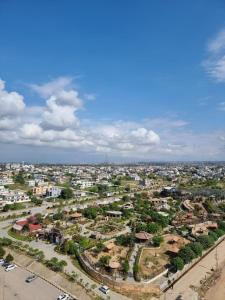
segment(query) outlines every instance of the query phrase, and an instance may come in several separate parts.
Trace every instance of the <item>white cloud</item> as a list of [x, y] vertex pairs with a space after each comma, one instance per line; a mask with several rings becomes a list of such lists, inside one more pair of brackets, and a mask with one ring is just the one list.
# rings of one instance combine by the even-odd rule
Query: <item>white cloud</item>
[[[41, 86], [35, 84], [35, 89], [45, 100], [45, 105], [41, 106], [25, 106], [22, 96], [13, 91], [13, 96], [5, 90], [4, 85], [1, 80], [1, 95], [10, 95], [10, 110], [8, 107], [3, 116], [0, 113], [0, 143], [10, 143], [52, 148], [71, 149], [93, 154], [103, 154], [107, 153], [112, 157], [137, 158], [146, 160], [155, 159], [184, 159], [205, 158], [217, 158], [222, 156], [224, 152], [224, 140], [220, 137], [224, 137], [224, 132], [213, 133], [209, 134], [196, 134], [187, 130], [187, 122], [179, 119], [160, 118], [136, 122], [119, 120], [120, 121], [102, 121], [96, 122], [83, 120], [79, 118], [77, 113], [83, 107], [83, 101], [79, 95], [78, 91], [72, 87], [72, 82], [68, 80], [56, 80]], [[11, 112], [14, 108], [14, 117]], [[54, 149], [52, 153], [54, 158]]]
[[73, 80], [72, 77], [60, 77], [58, 78], [53, 80], [47, 83], [40, 85], [35, 84], [31, 84], [30, 87], [41, 96], [41, 97], [46, 98], [54, 94], [63, 90], [65, 90], [65, 88], [70, 88]]
[[75, 106], [69, 105], [58, 105], [57, 103], [57, 99], [59, 103], [62, 100], [57, 97], [52, 96], [48, 101], [47, 99], [47, 105], [43, 113], [42, 118], [43, 116], [42, 126], [49, 129], [52, 128], [65, 129], [69, 127], [76, 127], [79, 125], [79, 121], [77, 117], [76, 118], [75, 113], [79, 106], [73, 105]]
[[79, 97], [78, 91], [72, 88], [72, 79], [68, 77], [61, 77], [48, 83], [41, 85], [31, 85], [31, 88], [47, 100], [42, 116], [42, 121], [41, 126], [46, 129], [56, 129], [63, 130], [70, 127], [75, 127], [79, 126], [79, 121], [76, 115], [75, 116], [76, 111], [80, 109], [83, 105], [83, 101]]
[[214, 57], [216, 58], [211, 57], [203, 62], [203, 66], [204, 66], [208, 74], [217, 81], [220, 82], [224, 82], [225, 80], [225, 56], [217, 56], [219, 57]]
[[215, 54], [216, 53], [220, 52], [220, 51], [225, 49], [225, 29], [223, 29], [220, 31], [219, 32], [214, 39], [210, 40], [208, 44], [208, 51]]
[[25, 106], [25, 104], [23, 100], [23, 96], [16, 92], [7, 92], [5, 89], [5, 83], [4, 81], [0, 79], [0, 117], [5, 116], [14, 116], [19, 114], [24, 110]]
[[208, 57], [204, 60], [202, 64], [209, 76], [219, 82], [224, 82], [225, 80], [225, 29], [222, 29], [215, 37], [215, 38], [210, 41], [207, 46]]
[[22, 125], [20, 132], [20, 137], [26, 139], [40, 139], [43, 132], [42, 128], [37, 124], [32, 123], [29, 123]]

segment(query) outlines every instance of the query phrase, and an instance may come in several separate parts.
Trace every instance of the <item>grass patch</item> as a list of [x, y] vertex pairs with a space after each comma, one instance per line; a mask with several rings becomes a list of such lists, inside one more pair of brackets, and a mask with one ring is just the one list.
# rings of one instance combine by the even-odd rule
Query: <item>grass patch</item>
[[33, 239], [32, 237], [23, 235], [14, 231], [11, 229], [8, 230], [8, 235], [13, 238], [21, 241], [32, 241]]

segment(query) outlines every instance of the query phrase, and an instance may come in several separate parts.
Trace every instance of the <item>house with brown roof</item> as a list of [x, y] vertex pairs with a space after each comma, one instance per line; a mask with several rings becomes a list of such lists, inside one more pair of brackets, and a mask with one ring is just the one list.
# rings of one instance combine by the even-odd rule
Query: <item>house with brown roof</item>
[[146, 242], [150, 240], [153, 236], [154, 235], [147, 233], [149, 232], [141, 231], [135, 234], [135, 238], [140, 242]]

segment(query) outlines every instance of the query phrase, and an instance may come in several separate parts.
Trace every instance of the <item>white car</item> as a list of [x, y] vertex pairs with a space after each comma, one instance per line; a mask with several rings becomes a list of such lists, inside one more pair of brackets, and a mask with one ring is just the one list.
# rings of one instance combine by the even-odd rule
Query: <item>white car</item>
[[0, 259], [0, 265], [2, 265], [6, 262], [5, 261], [4, 259]]
[[12, 270], [16, 268], [16, 266], [17, 265], [11, 264], [5, 268], [5, 272], [6, 270], [7, 272]]
[[110, 289], [105, 285], [101, 286], [99, 289], [102, 293], [107, 294], [109, 293]]
[[68, 300], [69, 299], [69, 295], [67, 294], [62, 294], [58, 296], [57, 300]]

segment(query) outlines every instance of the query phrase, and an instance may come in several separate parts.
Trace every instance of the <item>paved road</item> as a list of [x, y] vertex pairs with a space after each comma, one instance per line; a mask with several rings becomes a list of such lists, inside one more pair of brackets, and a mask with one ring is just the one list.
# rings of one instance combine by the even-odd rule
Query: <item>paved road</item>
[[4, 268], [0, 266], [0, 299], [3, 300], [56, 300], [58, 296], [61, 292], [55, 287], [46, 282], [40, 278], [37, 279], [30, 283], [26, 283], [25, 280], [31, 273], [18, 267], [10, 272], [5, 272]]

